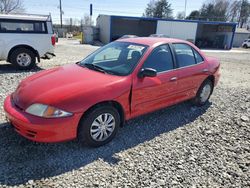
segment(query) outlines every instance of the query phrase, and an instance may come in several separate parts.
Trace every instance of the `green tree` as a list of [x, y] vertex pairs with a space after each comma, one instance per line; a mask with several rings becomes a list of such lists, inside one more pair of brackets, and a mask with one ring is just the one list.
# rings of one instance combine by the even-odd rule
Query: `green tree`
[[144, 14], [142, 14], [146, 17], [165, 18], [173, 18], [173, 9], [171, 8], [171, 4], [166, 0], [151, 0], [148, 4]]
[[208, 1], [208, 3], [204, 3], [201, 8], [200, 11], [200, 17], [205, 20], [214, 21], [227, 21], [228, 17], [227, 17], [228, 15], [227, 14], [229, 6], [229, 1], [225, 0], [215, 0], [213, 1]]
[[185, 12], [184, 11], [182, 12], [178, 12], [176, 16], [177, 19], [185, 19]]
[[200, 18], [200, 11], [196, 10], [192, 11], [189, 15], [189, 17], [188, 15], [186, 19], [191, 20], [199, 20]]
[[239, 20], [240, 12], [239, 10], [241, 9], [241, 1], [237, 0], [233, 0], [234, 1], [230, 2], [230, 5], [228, 11], [228, 21], [235, 22], [237, 22]]
[[249, 4], [248, 0], [242, 0], [241, 8], [240, 9], [239, 24], [240, 28], [242, 28], [244, 24], [246, 24], [247, 23], [250, 16], [250, 2]]

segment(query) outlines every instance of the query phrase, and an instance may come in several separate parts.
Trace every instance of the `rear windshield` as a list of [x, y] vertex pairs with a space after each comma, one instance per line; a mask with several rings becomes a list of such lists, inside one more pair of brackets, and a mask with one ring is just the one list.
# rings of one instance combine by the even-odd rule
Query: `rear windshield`
[[3, 33], [46, 33], [47, 31], [46, 22], [38, 21], [34, 21], [16, 20], [0, 20], [0, 32]]

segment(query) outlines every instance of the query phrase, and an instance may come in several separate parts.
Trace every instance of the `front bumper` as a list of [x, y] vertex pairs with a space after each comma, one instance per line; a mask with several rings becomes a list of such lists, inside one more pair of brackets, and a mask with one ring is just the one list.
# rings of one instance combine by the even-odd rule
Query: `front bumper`
[[6, 113], [7, 118], [15, 129], [15, 131], [24, 137], [33, 141], [51, 143], [56, 142], [60, 142], [74, 139], [77, 135], [77, 128], [82, 114], [74, 114], [73, 116], [64, 118], [54, 118], [49, 119], [37, 117], [29, 114], [18, 108], [12, 101], [9, 95], [5, 100], [4, 105], [4, 109]]

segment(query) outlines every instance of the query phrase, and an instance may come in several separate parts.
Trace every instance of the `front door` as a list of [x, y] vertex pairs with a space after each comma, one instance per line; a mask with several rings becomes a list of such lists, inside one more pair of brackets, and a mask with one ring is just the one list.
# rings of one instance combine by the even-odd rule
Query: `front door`
[[142, 68], [151, 68], [157, 71], [157, 77], [142, 77], [144, 78], [135, 77], [133, 81], [132, 101], [131, 105], [132, 111], [131, 116], [133, 117], [150, 112], [171, 105], [175, 101], [177, 96], [175, 95], [177, 84], [177, 71], [175, 70], [175, 66], [172, 54], [169, 45], [165, 44], [155, 48], [143, 65]]

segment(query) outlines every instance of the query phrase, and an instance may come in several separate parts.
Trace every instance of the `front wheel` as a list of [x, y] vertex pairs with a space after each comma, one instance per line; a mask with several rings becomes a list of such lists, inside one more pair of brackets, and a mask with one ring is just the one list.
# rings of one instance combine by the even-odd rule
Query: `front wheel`
[[246, 50], [248, 48], [247, 44], [246, 44], [243, 46]]
[[10, 63], [14, 65], [17, 69], [24, 70], [29, 70], [33, 68], [35, 66], [36, 62], [36, 57], [34, 53], [30, 50], [25, 48], [17, 48], [11, 53], [10, 58]]
[[120, 116], [118, 112], [114, 107], [110, 106], [99, 106], [87, 113], [80, 123], [78, 131], [78, 138], [80, 142], [84, 142], [88, 145], [94, 147], [98, 147], [103, 145], [111, 141], [115, 136], [118, 130], [120, 123]]
[[208, 101], [212, 93], [213, 89], [213, 85], [211, 80], [208, 79], [204, 81], [200, 87], [197, 93], [195, 99], [194, 97], [193, 103], [197, 106], [201, 106], [205, 105]]

